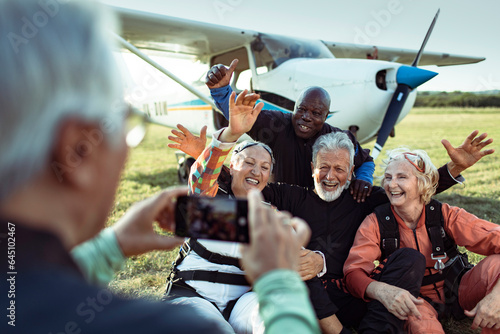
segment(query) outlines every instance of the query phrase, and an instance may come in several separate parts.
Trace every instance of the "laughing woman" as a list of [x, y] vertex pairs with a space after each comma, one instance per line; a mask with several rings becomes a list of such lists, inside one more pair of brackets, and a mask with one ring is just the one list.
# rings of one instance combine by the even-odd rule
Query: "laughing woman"
[[[445, 333], [438, 319], [451, 314], [457, 317], [465, 315], [474, 318], [473, 328], [482, 327], [484, 333], [500, 333], [500, 226], [478, 218], [462, 209], [432, 200], [437, 184], [437, 171], [427, 154], [422, 150], [408, 151], [399, 148], [389, 153], [382, 184], [390, 201], [390, 205], [382, 206], [364, 220], [356, 235], [355, 242], [344, 267], [344, 271], [347, 287], [352, 294], [360, 298], [373, 301], [386, 308], [397, 318], [404, 322], [409, 333]], [[408, 291], [378, 281], [381, 275], [390, 275], [392, 259], [401, 256], [408, 257], [408, 267], [416, 272], [412, 279], [422, 280], [420, 291]], [[487, 257], [471, 269], [464, 254], [457, 252], [457, 245]], [[373, 266], [376, 259], [380, 262], [378, 267]]]

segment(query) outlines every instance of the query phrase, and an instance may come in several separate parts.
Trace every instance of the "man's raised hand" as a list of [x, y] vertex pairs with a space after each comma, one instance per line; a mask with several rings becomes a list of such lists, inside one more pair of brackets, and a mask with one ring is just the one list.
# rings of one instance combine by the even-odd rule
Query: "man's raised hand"
[[232, 75], [238, 63], [238, 59], [234, 59], [228, 68], [222, 64], [218, 64], [211, 67], [211, 68], [207, 73], [205, 80], [206, 85], [211, 89], [217, 88], [229, 85]]

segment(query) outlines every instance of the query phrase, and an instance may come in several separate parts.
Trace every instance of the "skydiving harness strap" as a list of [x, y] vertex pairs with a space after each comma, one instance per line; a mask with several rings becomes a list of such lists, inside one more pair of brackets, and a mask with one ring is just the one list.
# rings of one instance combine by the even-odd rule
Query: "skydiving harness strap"
[[173, 267], [167, 279], [166, 295], [169, 294], [173, 284], [178, 282], [191, 280], [234, 285], [250, 285], [244, 275], [240, 274], [203, 270], [191, 270], [181, 271], [177, 269], [178, 266], [191, 251], [196, 252], [199, 256], [212, 263], [226, 265], [231, 265], [241, 269], [238, 258], [223, 255], [218, 253], [212, 252], [207, 249], [194, 238], [191, 238], [183, 244], [176, 259], [172, 264]]
[[235, 274], [216, 271], [194, 270], [187, 271], [176, 271], [175, 276], [179, 279], [186, 281], [191, 280], [205, 281], [214, 283], [218, 283], [234, 285], [249, 285], [249, 284], [244, 275]]
[[[423, 286], [437, 282], [444, 278], [442, 274], [445, 265], [442, 261], [448, 257], [453, 258], [459, 254], [457, 247], [453, 239], [447, 235], [444, 229], [444, 221], [442, 216], [441, 205], [439, 201], [433, 199], [429, 204], [425, 206], [425, 223], [427, 232], [432, 245], [432, 249], [431, 258], [436, 261], [434, 268], [440, 272], [438, 273], [424, 277]], [[381, 262], [400, 247], [400, 242], [399, 227], [392, 211], [389, 203], [376, 207], [375, 212], [378, 221], [381, 238], [381, 251], [382, 253]]]
[[239, 259], [234, 257], [227, 256], [212, 252], [208, 250], [200, 243], [194, 238], [190, 238], [188, 246], [201, 257], [212, 263], [235, 266], [241, 270], [241, 267], [239, 263]]
[[[436, 309], [441, 316], [447, 316], [452, 315], [458, 319], [464, 318], [463, 311], [458, 302], [458, 289], [462, 276], [473, 267], [468, 261], [467, 255], [459, 252], [453, 239], [444, 231], [444, 221], [441, 208], [442, 204], [439, 201], [432, 199], [430, 203], [425, 206], [425, 223], [427, 232], [432, 245], [432, 249], [431, 258], [436, 261], [434, 268], [439, 271], [435, 274], [423, 276], [422, 286], [433, 284], [444, 280], [445, 305], [428, 300]], [[377, 217], [381, 238], [381, 262], [400, 247], [400, 242], [399, 227], [392, 211], [389, 203], [377, 207], [374, 211]], [[445, 263], [441, 262], [448, 257], [450, 259]]]

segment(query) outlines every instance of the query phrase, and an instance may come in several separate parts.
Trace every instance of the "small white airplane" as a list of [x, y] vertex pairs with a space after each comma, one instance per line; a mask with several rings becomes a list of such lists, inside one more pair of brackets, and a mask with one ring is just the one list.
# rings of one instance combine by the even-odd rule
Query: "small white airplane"
[[175, 127], [179, 122], [196, 134], [203, 125], [208, 125], [208, 133], [213, 132], [228, 123], [214, 104], [206, 87], [202, 80], [192, 83], [186, 83], [151, 59], [146, 53], [162, 51], [167, 55], [185, 55], [193, 57], [208, 65], [206, 69], [218, 63], [229, 65], [233, 59], [238, 58], [239, 62], [234, 72], [231, 87], [236, 91], [250, 89], [260, 94], [266, 109], [274, 109], [289, 112], [293, 111], [294, 103], [301, 91], [308, 86], [321, 86], [331, 94], [333, 110], [326, 121], [333, 126], [353, 131], [361, 144], [378, 137], [373, 152], [374, 159], [379, 154], [387, 138], [394, 135], [394, 127], [408, 114], [416, 99], [416, 88], [436, 75], [437, 73], [418, 68], [418, 64], [443, 66], [476, 63], [486, 59], [481, 57], [473, 57], [423, 51], [437, 18], [439, 10], [432, 22], [419, 51], [367, 45], [340, 43], [312, 39], [308, 40], [228, 27], [138, 11], [113, 7], [118, 12], [122, 25], [122, 35], [117, 37], [124, 48], [134, 53], [183, 86], [186, 90], [182, 93], [165, 92], [165, 102], [155, 104], [162, 107], [155, 110], [148, 105], [144, 108], [152, 118], [160, 123]]

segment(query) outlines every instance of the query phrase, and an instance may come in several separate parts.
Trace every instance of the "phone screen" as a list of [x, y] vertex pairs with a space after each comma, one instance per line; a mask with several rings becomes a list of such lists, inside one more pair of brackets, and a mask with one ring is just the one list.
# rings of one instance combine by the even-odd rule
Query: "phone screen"
[[176, 213], [176, 235], [183, 237], [191, 237], [203, 239], [209, 239], [247, 243], [249, 242], [249, 237], [247, 216], [248, 212], [246, 200], [223, 198], [218, 198], [194, 196], [185, 196], [177, 198]]

